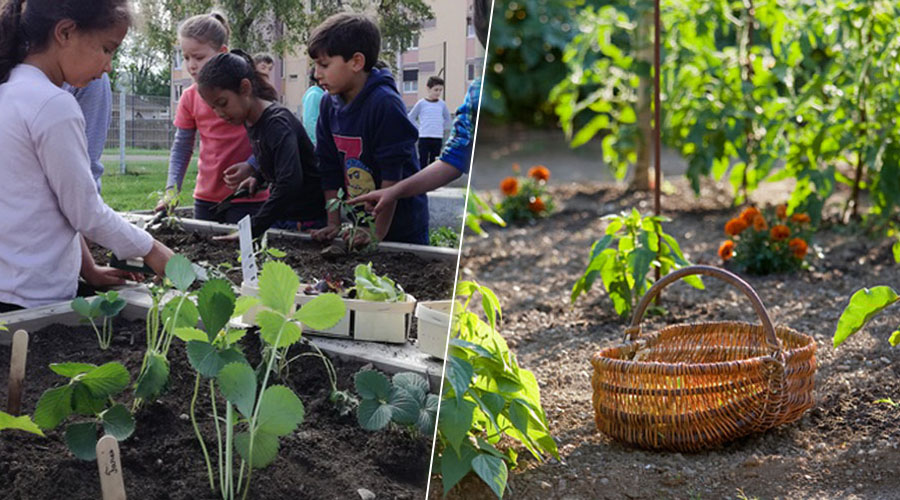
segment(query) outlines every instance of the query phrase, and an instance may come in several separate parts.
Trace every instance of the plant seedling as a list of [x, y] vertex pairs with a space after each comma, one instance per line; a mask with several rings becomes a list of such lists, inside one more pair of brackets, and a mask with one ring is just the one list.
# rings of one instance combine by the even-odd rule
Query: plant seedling
[[[329, 212], [339, 211], [341, 215], [342, 219], [346, 219], [350, 222], [342, 224], [339, 234], [340, 238], [348, 242], [347, 246], [345, 250], [352, 252], [356, 251], [363, 252], [369, 251], [377, 246], [377, 242], [375, 224], [375, 219], [368, 213], [356, 206], [348, 204], [344, 199], [344, 192], [342, 188], [337, 191], [337, 197], [328, 201], [326, 207]], [[369, 243], [361, 247], [355, 247], [356, 238], [360, 231], [366, 231], [369, 236]], [[327, 252], [335, 246], [326, 248]], [[335, 251], [331, 250], [329, 255], [333, 255]]]
[[[77, 297], [71, 302], [71, 306], [74, 311], [89, 321], [97, 336], [100, 349], [104, 350], [108, 349], [112, 339], [113, 331], [112, 327], [113, 319], [126, 305], [125, 300], [120, 298], [117, 291], [111, 291], [103, 293], [97, 293], [97, 296], [89, 301], [82, 297]], [[95, 318], [101, 318], [101, 328], [98, 328]]]
[[402, 287], [386, 276], [379, 276], [374, 273], [371, 261], [366, 265], [360, 264], [355, 267], [355, 284], [354, 289], [356, 293], [356, 299], [379, 302], [402, 302], [407, 299]]
[[67, 384], [45, 391], [37, 403], [34, 414], [34, 422], [42, 429], [47, 430], [55, 428], [72, 415], [89, 417], [89, 420], [68, 424], [65, 433], [65, 442], [75, 456], [83, 460], [95, 460], [97, 440], [98, 425], [102, 426], [105, 432], [120, 441], [128, 438], [134, 431], [135, 423], [131, 414], [124, 405], [115, 403], [112, 397], [122, 392], [130, 384], [130, 377], [123, 364], [112, 362], [99, 366], [84, 363], [69, 362], [51, 364], [49, 369], [70, 380]]
[[355, 377], [355, 385], [361, 399], [357, 415], [360, 426], [365, 430], [376, 431], [383, 429], [391, 423], [406, 427], [427, 436], [433, 435], [439, 399], [436, 394], [428, 394], [428, 383], [422, 376], [411, 372], [398, 373], [390, 380], [382, 373], [372, 370], [358, 372]]

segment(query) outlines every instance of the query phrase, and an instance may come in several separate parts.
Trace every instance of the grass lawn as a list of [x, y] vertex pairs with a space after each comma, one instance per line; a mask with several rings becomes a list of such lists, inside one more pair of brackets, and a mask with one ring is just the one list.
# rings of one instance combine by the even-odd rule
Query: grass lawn
[[[119, 211], [128, 211], [154, 208], [159, 198], [157, 192], [163, 190], [166, 183], [168, 167], [168, 162], [157, 162], [128, 162], [127, 167], [127, 174], [119, 174], [118, 166], [106, 165], [106, 171], [102, 178], [102, 196], [105, 202], [113, 209]], [[186, 174], [180, 198], [179, 206], [193, 206], [192, 194], [195, 184], [197, 171], [195, 158], [191, 164]]]
[[[149, 156], [159, 156], [168, 157], [170, 152], [168, 149], [147, 149], [126, 147], [125, 151], [126, 155]], [[105, 148], [102, 155], [119, 155], [121, 151], [117, 148]]]

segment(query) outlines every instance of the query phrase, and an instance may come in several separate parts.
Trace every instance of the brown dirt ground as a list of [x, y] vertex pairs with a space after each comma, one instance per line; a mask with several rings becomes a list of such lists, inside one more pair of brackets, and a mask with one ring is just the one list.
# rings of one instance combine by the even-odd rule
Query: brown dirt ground
[[[533, 371], [540, 383], [543, 404], [563, 460], [540, 463], [521, 450], [519, 467], [510, 474], [509, 499], [641, 499], [754, 498], [767, 499], [900, 498], [900, 452], [900, 410], [872, 402], [878, 398], [900, 398], [900, 355], [886, 340], [900, 322], [900, 307], [894, 305], [837, 350], [830, 343], [839, 316], [852, 293], [860, 287], [900, 284], [900, 266], [893, 263], [889, 241], [869, 239], [840, 226], [818, 232], [813, 241], [820, 257], [811, 259], [813, 269], [792, 275], [744, 276], [759, 294], [776, 324], [783, 324], [814, 337], [818, 345], [815, 406], [798, 421], [759, 435], [749, 436], [715, 450], [693, 454], [645, 451], [617, 443], [597, 432], [593, 419], [590, 357], [594, 352], [622, 340], [623, 326], [599, 282], [572, 307], [568, 299], [572, 285], [584, 269], [590, 245], [604, 233], [600, 216], [637, 206], [644, 213], [652, 210], [652, 194], [630, 193], [613, 184], [581, 183], [552, 188], [561, 209], [549, 219], [490, 231], [489, 238], [467, 237], [461, 267], [461, 279], [474, 279], [496, 291], [504, 308], [502, 331], [522, 366]], [[675, 180], [675, 192], [662, 198], [663, 213], [672, 219], [663, 229], [677, 238], [693, 263], [718, 265], [717, 246], [723, 238], [723, 224], [738, 211], [731, 206], [730, 190], [707, 183], [697, 199], [683, 180]], [[724, 320], [753, 320], [753, 311], [740, 292], [712, 278], [704, 278], [707, 290], [696, 290], [683, 284], [672, 285], [663, 295], [669, 316], [647, 318], [643, 325], [648, 332], [670, 323]], [[458, 498], [490, 498], [490, 493], [472, 480], [450, 496]], [[757, 192], [756, 197], [776, 204], [786, 199], [784, 191]], [[431, 498], [440, 498], [440, 482], [433, 479]]]

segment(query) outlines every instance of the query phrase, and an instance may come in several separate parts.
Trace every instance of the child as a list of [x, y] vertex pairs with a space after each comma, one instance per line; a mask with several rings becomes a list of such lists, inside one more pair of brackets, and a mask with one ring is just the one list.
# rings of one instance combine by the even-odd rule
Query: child
[[[287, 109], [276, 102], [277, 96], [275, 91], [254, 68], [253, 60], [240, 50], [214, 56], [200, 73], [197, 82], [200, 95], [218, 116], [229, 123], [246, 125], [253, 149], [253, 153], [259, 165], [259, 171], [241, 183], [239, 189], [245, 187], [252, 192], [265, 183], [270, 186], [270, 195], [252, 220], [253, 238], [261, 236], [275, 221], [289, 219], [306, 228], [322, 228], [326, 220], [325, 204], [313, 146], [299, 120]], [[237, 239], [235, 234], [219, 239]]]
[[23, 10], [23, 0], [12, 0], [5, 3], [0, 11], [0, 107], [3, 111], [4, 125], [0, 130], [0, 172], [7, 195], [0, 199], [0, 311], [39, 306], [72, 299], [76, 294], [79, 272], [89, 285], [102, 286], [122, 283], [130, 273], [96, 265], [80, 234], [110, 249], [121, 259], [142, 257], [153, 270], [161, 275], [172, 252], [143, 231], [125, 221], [102, 202], [92, 178], [82, 113], [74, 97], [60, 87], [64, 82], [82, 88], [111, 70], [111, 58], [127, 32], [132, 20], [127, 0], [58, 0], [54, 2], [29, 1]]
[[253, 62], [256, 70], [267, 84], [274, 87], [274, 85], [271, 79], [271, 73], [274, 66], [274, 59], [269, 53], [259, 53], [253, 56]]
[[310, 69], [308, 87], [302, 98], [302, 118], [304, 127], [309, 134], [314, 146], [316, 145], [316, 127], [320, 110], [320, 106], [322, 98], [325, 92], [319, 85], [315, 77], [315, 69]]
[[[194, 192], [194, 217], [203, 220], [213, 220], [226, 223], [236, 223], [246, 215], [256, 213], [268, 194], [263, 190], [250, 197], [235, 199], [225, 213], [215, 214], [212, 207], [234, 192], [225, 184], [225, 170], [237, 164], [246, 162], [251, 155], [251, 148], [246, 131], [241, 124], [229, 124], [219, 118], [197, 93], [197, 87], [195, 83], [184, 91], [179, 101], [174, 122], [177, 129], [171, 151], [169, 171], [166, 189], [168, 197], [174, 195], [170, 190], [180, 191], [193, 151], [195, 132], [200, 132], [200, 145], [197, 180]], [[186, 69], [195, 81], [202, 67], [216, 54], [227, 52], [227, 42], [230, 32], [224, 17], [217, 13], [192, 16], [181, 24], [178, 31]], [[156, 206], [156, 211], [166, 210], [165, 198]]]
[[[450, 137], [439, 159], [421, 170], [420, 172], [398, 183], [349, 200], [352, 204], [365, 203], [375, 216], [391, 208], [395, 202], [436, 189], [469, 172], [476, 123], [481, 91], [481, 79], [477, 78], [470, 84], [465, 100], [458, 110]], [[473, 0], [473, 24], [480, 43], [485, 47], [489, 31], [492, 0]]]
[[421, 165], [429, 165], [439, 156], [443, 145], [443, 138], [444, 130], [450, 128], [451, 122], [451, 117], [446, 104], [440, 97], [444, 88], [444, 80], [432, 75], [428, 80], [426, 97], [418, 101], [408, 114], [409, 119], [419, 127], [419, 137], [418, 144], [419, 160]]
[[[329, 95], [323, 98], [317, 126], [317, 152], [326, 199], [336, 198], [338, 189], [342, 188], [351, 196], [357, 196], [376, 189], [393, 185], [419, 171], [415, 148], [418, 132], [407, 117], [404, 105], [389, 70], [373, 68], [382, 44], [377, 25], [367, 16], [342, 13], [330, 17], [315, 29], [308, 43], [308, 54], [316, 61], [316, 79]], [[421, 195], [404, 199], [387, 207], [375, 218], [375, 235], [377, 239], [420, 244], [428, 244], [428, 215], [427, 198]], [[329, 241], [339, 234], [340, 214], [335, 211], [329, 213], [328, 227], [312, 233], [317, 240]], [[350, 245], [365, 244], [368, 235], [364, 236]]]
[[78, 88], [64, 83], [62, 88], [73, 94], [81, 109], [85, 120], [85, 132], [91, 164], [91, 172], [97, 186], [97, 191], [101, 191], [101, 179], [104, 169], [101, 158], [106, 141], [111, 120], [112, 97], [111, 84], [108, 76], [105, 72], [101, 78], [93, 81], [84, 88]]

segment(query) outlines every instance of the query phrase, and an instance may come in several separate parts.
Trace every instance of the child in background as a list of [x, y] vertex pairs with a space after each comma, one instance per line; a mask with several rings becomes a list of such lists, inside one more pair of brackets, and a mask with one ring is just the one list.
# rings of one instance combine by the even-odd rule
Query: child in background
[[[400, 182], [352, 199], [349, 203], [358, 204], [363, 203], [375, 216], [391, 208], [397, 200], [401, 201], [407, 197], [419, 195], [438, 188], [469, 172], [482, 84], [481, 78], [477, 78], [469, 86], [465, 100], [457, 111], [451, 135], [439, 159], [424, 168], [418, 173]], [[478, 41], [485, 47], [489, 31], [492, 0], [473, 0], [473, 23]]]
[[320, 110], [321, 101], [325, 92], [319, 85], [315, 77], [315, 68], [310, 70], [309, 76], [308, 89], [304, 94], [302, 100], [302, 117], [303, 125], [310, 137], [314, 146], [316, 145], [316, 127]]
[[131, 15], [127, 0], [60, 0], [48, 2], [14, 0], [5, 2], [0, 11], [0, 106], [5, 124], [0, 130], [0, 172], [7, 195], [0, 198], [0, 312], [70, 300], [77, 294], [79, 273], [92, 287], [121, 284], [131, 273], [96, 265], [82, 236], [112, 250], [121, 259], [140, 257], [161, 276], [172, 251], [123, 219], [102, 202], [91, 174], [82, 113], [74, 97], [60, 87], [64, 83], [83, 88], [110, 70], [112, 56], [131, 26]]
[[271, 78], [271, 73], [274, 66], [274, 59], [269, 53], [259, 53], [253, 56], [253, 62], [255, 69], [260, 75], [266, 83], [274, 88], [274, 84]]
[[445, 102], [440, 98], [444, 89], [444, 80], [435, 76], [430, 76], [427, 82], [427, 88], [426, 97], [418, 101], [408, 114], [409, 119], [418, 126], [419, 131], [418, 148], [420, 165], [429, 165], [439, 156], [443, 145], [443, 138], [444, 130], [450, 128], [451, 122], [451, 117]]
[[[175, 139], [172, 146], [167, 184], [167, 197], [175, 195], [171, 190], [180, 191], [192, 155], [196, 132], [200, 132], [200, 145], [197, 180], [194, 192], [194, 218], [236, 224], [243, 216], [255, 214], [266, 198], [268, 193], [263, 190], [252, 196], [233, 200], [228, 210], [220, 214], [215, 214], [212, 207], [233, 193], [224, 180], [225, 170], [237, 164], [247, 162], [251, 155], [251, 148], [247, 133], [242, 124], [230, 124], [220, 119], [198, 94], [196, 83], [184, 91], [179, 101], [174, 122], [176, 129]], [[217, 13], [192, 16], [180, 25], [178, 31], [186, 69], [195, 81], [201, 69], [215, 54], [227, 52], [227, 42], [230, 32], [224, 17]], [[165, 198], [156, 206], [156, 211], [166, 210]]]
[[104, 169], [101, 158], [106, 141], [111, 120], [112, 95], [110, 79], [105, 72], [101, 78], [93, 81], [83, 88], [78, 88], [64, 83], [62, 88], [74, 95], [81, 109], [85, 120], [85, 133], [87, 141], [89, 156], [91, 160], [91, 172], [97, 186], [97, 191], [101, 191], [101, 179]]
[[[254, 68], [253, 61], [241, 50], [214, 56], [198, 75], [198, 91], [207, 104], [225, 121], [246, 126], [260, 170], [242, 182], [239, 187], [255, 192], [260, 185], [267, 184], [270, 190], [269, 197], [252, 219], [252, 231], [254, 239], [260, 236], [278, 220], [293, 220], [292, 225], [310, 229], [324, 227], [326, 219], [325, 204], [313, 146], [299, 120], [287, 109], [276, 102], [277, 96], [275, 91]], [[219, 239], [230, 240], [238, 238], [236, 233]]]
[[[338, 189], [342, 188], [351, 196], [357, 196], [379, 188], [390, 186], [420, 171], [414, 144], [419, 134], [409, 119], [390, 70], [373, 68], [381, 48], [381, 39], [377, 25], [367, 16], [342, 13], [330, 17], [314, 30], [308, 43], [308, 54], [316, 63], [316, 79], [329, 94], [323, 100], [317, 126], [317, 152], [326, 200], [336, 198]], [[376, 239], [421, 244], [428, 244], [428, 216], [427, 197], [420, 195], [389, 204], [375, 219]], [[312, 234], [319, 241], [330, 241], [339, 234], [341, 222], [339, 212], [329, 212], [328, 226]], [[353, 246], [368, 243], [365, 233], [360, 239], [349, 243]]]

